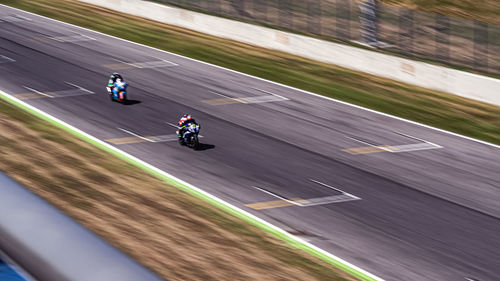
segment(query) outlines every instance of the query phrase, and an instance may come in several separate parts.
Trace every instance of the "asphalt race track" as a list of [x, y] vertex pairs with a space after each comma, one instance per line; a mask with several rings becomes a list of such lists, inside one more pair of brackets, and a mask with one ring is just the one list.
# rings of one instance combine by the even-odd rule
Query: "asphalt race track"
[[[56, 22], [0, 5], [0, 89], [78, 128], [268, 221], [386, 280], [465, 280], [469, 278], [482, 281], [499, 279], [500, 274], [500, 157], [498, 148], [337, 102], [170, 54]], [[183, 113], [190, 113], [201, 123], [202, 149], [197, 152], [181, 146], [175, 141], [175, 128], [167, 123], [176, 123]], [[105, 89], [109, 73], [119, 71], [130, 84], [129, 97], [132, 101], [126, 105], [110, 102]]]

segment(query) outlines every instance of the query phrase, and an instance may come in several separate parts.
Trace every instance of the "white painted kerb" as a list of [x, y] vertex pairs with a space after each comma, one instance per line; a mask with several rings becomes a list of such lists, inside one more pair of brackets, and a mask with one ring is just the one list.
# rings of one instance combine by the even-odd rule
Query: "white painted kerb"
[[78, 0], [85, 2], [164, 23], [179, 26], [215, 36], [226, 38], [262, 47], [281, 51], [323, 62], [336, 65], [422, 87], [445, 92], [491, 104], [500, 105], [500, 80], [421, 62], [417, 62], [406, 59], [348, 46], [258, 26], [199, 13], [141, 0]]

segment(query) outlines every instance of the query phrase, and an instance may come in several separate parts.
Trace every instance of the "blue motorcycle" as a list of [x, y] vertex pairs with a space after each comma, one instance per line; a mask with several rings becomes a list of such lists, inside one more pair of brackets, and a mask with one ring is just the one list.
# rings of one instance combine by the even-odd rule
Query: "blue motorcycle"
[[195, 150], [199, 148], [199, 143], [198, 136], [200, 129], [200, 124], [190, 123], [186, 126], [180, 141], [181, 145], [185, 145]]
[[127, 101], [127, 91], [128, 83], [126, 82], [117, 82], [112, 89], [110, 96], [111, 101], [123, 102], [121, 103], [123, 103]]

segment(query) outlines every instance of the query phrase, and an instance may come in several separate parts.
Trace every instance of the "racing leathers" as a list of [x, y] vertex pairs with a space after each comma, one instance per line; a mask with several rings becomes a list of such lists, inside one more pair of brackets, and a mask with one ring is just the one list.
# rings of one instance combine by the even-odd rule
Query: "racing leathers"
[[185, 132], [188, 125], [193, 124], [197, 124], [195, 120], [190, 115], [186, 114], [179, 120], [178, 125], [179, 130], [178, 128], [177, 134], [179, 139], [183, 137], [184, 133]]
[[117, 73], [113, 73], [110, 77], [108, 83], [107, 88], [106, 86], [108, 93], [110, 93], [111, 94], [117, 80], [120, 79], [122, 81], [124, 81], [121, 75]]
[[112, 95], [113, 99], [120, 100], [120, 101], [124, 99], [125, 98], [121, 92], [126, 93], [126, 91], [128, 84], [127, 82], [120, 80], [122, 79], [117, 79], [115, 83], [114, 83], [112, 87], [112, 91], [110, 94]]

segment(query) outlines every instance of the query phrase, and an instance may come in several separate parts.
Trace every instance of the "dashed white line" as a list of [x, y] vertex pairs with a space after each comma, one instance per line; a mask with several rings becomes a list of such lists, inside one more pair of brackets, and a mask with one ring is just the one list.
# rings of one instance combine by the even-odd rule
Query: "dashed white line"
[[210, 93], [220, 96], [224, 98], [227, 98], [234, 99], [234, 98], [220, 93], [213, 91], [209, 91]]
[[176, 125], [172, 123], [166, 122], [165, 123], [167, 124], [178, 129], [179, 129], [179, 126]]
[[139, 135], [137, 134], [122, 128], [118, 128], [120, 127], [116, 128], [122, 131], [132, 135], [141, 139], [145, 140], [149, 142], [153, 142], [153, 143], [157, 141], [155, 141], [150, 139]]
[[15, 60], [6, 56], [2, 55], [0, 55], [0, 63], [16, 62], [15, 61]]
[[59, 36], [53, 37], [48, 37], [51, 39], [60, 42], [71, 42], [90, 41], [96, 40], [96, 39], [86, 35], [80, 34], [76, 34], [78, 35]]
[[331, 189], [336, 191], [353, 198], [354, 199], [362, 199], [356, 196], [346, 192], [339, 189], [326, 184], [313, 179], [308, 179], [311, 181], [318, 184]]
[[413, 139], [418, 140], [418, 141], [433, 145], [434, 146], [436, 146], [436, 148], [442, 148], [442, 146], [438, 145], [433, 143], [416, 137], [406, 134], [398, 132], [394, 132], [394, 133]]
[[264, 90], [257, 88], [251, 88], [261, 92], [269, 94], [282, 99], [285, 100], [291, 100], [287, 98], [277, 94]]
[[372, 147], [383, 150], [389, 152], [393, 152], [393, 151], [383, 146], [380, 146], [369, 143], [352, 137], [346, 135], [345, 137], [347, 138], [355, 141], [369, 146]]
[[44, 93], [32, 88], [25, 86], [22, 87], [28, 90], [36, 93], [50, 98], [54, 98], [55, 97], [48, 94]]
[[83, 91], [90, 93], [90, 94], [94, 94], [94, 92], [84, 88], [75, 84], [68, 82], [64, 82], [66, 83]]
[[276, 198], [296, 206], [303, 207], [308, 207], [327, 204], [344, 202], [356, 200], [361, 200], [361, 198], [336, 188], [320, 182], [312, 179], [309, 179], [313, 182], [321, 185], [341, 193], [340, 195], [327, 196], [323, 197], [319, 197], [306, 199], [294, 200], [290, 200], [284, 197], [265, 189], [255, 186], [251, 186], [254, 188]]
[[295, 202], [286, 198], [276, 194], [272, 192], [262, 188], [260, 188], [256, 186], [251, 186], [254, 188], [263, 192], [279, 199], [287, 202], [291, 204], [299, 206], [303, 206], [304, 205], [298, 202]]
[[398, 132], [393, 132], [399, 135], [419, 141], [419, 143], [408, 144], [400, 145], [386, 145], [388, 146], [380, 145], [375, 145], [368, 142], [357, 139], [346, 135], [345, 137], [347, 138], [378, 149], [393, 153], [412, 152], [414, 151], [425, 150], [444, 148], [441, 146], [433, 143], [422, 139]]

